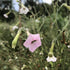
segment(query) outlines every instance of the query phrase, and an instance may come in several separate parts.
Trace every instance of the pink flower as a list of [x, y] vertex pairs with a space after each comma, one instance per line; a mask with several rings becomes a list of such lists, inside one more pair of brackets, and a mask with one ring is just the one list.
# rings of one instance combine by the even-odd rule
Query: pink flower
[[40, 35], [38, 34], [30, 34], [27, 39], [24, 43], [23, 45], [27, 48], [29, 48], [30, 51], [33, 52], [39, 47], [41, 46], [41, 44]]

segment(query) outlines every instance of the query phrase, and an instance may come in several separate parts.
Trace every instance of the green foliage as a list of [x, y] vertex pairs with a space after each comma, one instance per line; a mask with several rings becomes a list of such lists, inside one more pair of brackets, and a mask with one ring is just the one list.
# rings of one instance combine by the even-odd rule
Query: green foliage
[[[19, 18], [16, 18], [15, 22], [11, 22], [10, 24], [5, 22], [0, 22], [0, 70], [45, 70], [45, 67], [48, 67], [48, 70], [70, 70], [70, 53], [69, 55], [70, 50], [65, 44], [61, 43], [61, 40], [63, 40], [62, 33], [65, 29], [65, 39], [67, 43], [68, 39], [70, 42], [70, 23], [69, 25], [70, 21], [70, 14], [65, 17], [64, 17], [59, 13], [55, 11], [52, 12], [54, 13], [52, 13], [48, 16], [41, 16], [37, 18], [35, 16], [37, 14], [32, 14], [34, 15], [34, 18], [23, 17], [25, 16], [23, 14], [22, 16], [21, 23], [23, 28], [22, 32], [17, 43], [15, 50], [13, 49], [12, 48], [12, 42], [14, 38], [15, 37], [18, 30], [14, 30], [14, 31], [10, 28], [17, 24], [18, 21], [19, 23]], [[28, 49], [23, 46], [24, 41], [27, 39], [26, 28], [28, 28], [30, 32], [30, 33], [34, 34], [39, 33], [41, 38], [42, 44], [42, 46], [37, 49], [34, 53], [31, 53]], [[53, 68], [52, 68], [50, 63], [46, 61], [47, 56], [48, 58], [49, 48], [50, 50], [52, 40], [55, 40], [54, 53], [54, 54], [57, 58], [57, 61], [53, 63]], [[21, 39], [22, 41], [19, 40]], [[16, 16], [18, 16], [17, 14]]]
[[10, 30], [9, 24], [5, 23], [0, 23], [0, 40], [7, 41], [11, 44], [12, 38]]

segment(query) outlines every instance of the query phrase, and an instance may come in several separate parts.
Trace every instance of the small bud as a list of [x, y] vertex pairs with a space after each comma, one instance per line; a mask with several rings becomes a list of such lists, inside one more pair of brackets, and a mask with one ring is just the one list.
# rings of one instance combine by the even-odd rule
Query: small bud
[[8, 18], [8, 14], [9, 15], [11, 11], [8, 12], [3, 15], [5, 18]]
[[70, 48], [70, 45], [66, 46], [69, 48]]

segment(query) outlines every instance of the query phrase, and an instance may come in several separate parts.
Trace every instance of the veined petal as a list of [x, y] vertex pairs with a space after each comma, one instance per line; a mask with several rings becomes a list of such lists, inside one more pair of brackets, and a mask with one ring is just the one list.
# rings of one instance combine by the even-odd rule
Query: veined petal
[[27, 7], [23, 8], [23, 6], [20, 10], [19, 14], [26, 14], [30, 11], [29, 10]]
[[38, 34], [30, 34], [27, 39], [24, 43], [23, 45], [27, 48], [29, 48], [30, 51], [33, 52], [39, 47], [41, 46], [41, 44], [40, 35]]
[[52, 58], [52, 62], [56, 62], [57, 59], [54, 55]]
[[46, 58], [47, 62], [56, 62], [57, 58], [55, 56], [49, 57], [49, 56]]

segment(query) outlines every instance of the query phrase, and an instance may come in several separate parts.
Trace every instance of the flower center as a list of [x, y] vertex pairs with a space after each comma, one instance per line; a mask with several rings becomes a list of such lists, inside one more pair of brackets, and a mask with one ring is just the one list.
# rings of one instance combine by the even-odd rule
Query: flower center
[[26, 9], [24, 8], [23, 8], [24, 10]]
[[49, 54], [49, 57], [52, 57], [52, 54]]
[[34, 39], [31, 43], [31, 44], [37, 41], [35, 40]]

